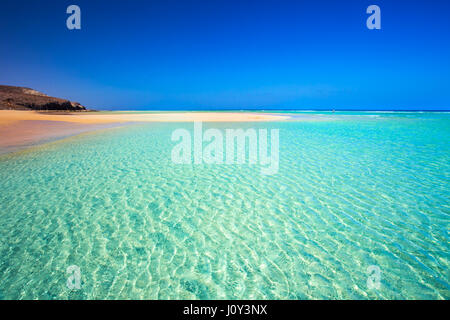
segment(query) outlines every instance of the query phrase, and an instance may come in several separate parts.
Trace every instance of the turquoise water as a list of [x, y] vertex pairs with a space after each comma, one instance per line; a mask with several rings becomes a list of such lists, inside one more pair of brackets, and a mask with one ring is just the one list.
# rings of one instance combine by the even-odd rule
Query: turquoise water
[[[178, 165], [171, 162], [171, 132], [178, 128], [193, 129], [192, 123], [140, 124], [85, 134], [31, 148], [26, 151], [0, 156], [0, 299], [11, 299], [449, 299], [450, 115], [421, 113], [322, 114], [325, 121], [203, 124], [207, 128], [276, 128], [280, 130], [279, 173], [269, 176], [261, 175], [258, 165]], [[81, 272], [81, 290], [71, 290], [66, 286], [67, 267], [77, 265]], [[381, 272], [379, 288], [370, 288], [367, 284], [369, 266], [378, 266]]]

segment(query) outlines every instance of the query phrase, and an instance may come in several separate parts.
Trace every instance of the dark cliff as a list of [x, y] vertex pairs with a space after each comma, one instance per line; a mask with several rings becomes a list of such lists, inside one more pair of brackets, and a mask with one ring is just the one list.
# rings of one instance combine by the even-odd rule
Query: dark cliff
[[0, 109], [27, 110], [38, 110], [42, 111], [47, 110], [81, 111], [86, 111], [85, 107], [76, 102], [72, 102], [68, 100], [48, 96], [42, 93], [32, 89], [23, 87], [10, 86], [0, 85]]

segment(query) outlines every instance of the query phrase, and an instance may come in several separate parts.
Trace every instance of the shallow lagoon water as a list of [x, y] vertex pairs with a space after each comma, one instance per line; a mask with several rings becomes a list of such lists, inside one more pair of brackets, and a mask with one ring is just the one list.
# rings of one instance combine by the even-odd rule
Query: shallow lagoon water
[[[411, 299], [449, 299], [450, 131], [450, 114], [349, 113], [344, 115], [326, 114], [325, 121], [250, 123], [205, 123], [204, 128], [276, 128], [280, 130], [280, 166], [277, 175], [261, 176], [258, 165], [178, 165], [171, 162], [170, 153], [175, 143], [170, 140], [172, 131], [178, 128], [193, 130], [193, 123], [147, 123], [89, 133], [31, 148], [25, 151], [0, 156], [0, 299]], [[81, 269], [81, 290], [68, 290], [66, 268], [75, 264]], [[380, 288], [368, 288], [368, 266], [379, 266], [381, 273]]]

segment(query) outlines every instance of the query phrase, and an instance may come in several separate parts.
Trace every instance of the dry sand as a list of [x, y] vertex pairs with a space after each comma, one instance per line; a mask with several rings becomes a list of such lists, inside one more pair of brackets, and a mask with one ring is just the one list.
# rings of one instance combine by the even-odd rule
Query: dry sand
[[0, 110], [0, 124], [5, 123], [24, 120], [57, 121], [88, 124], [111, 123], [138, 122], [188, 122], [192, 121], [213, 122], [242, 122], [286, 120], [290, 116], [285, 116], [273, 114], [252, 113], [204, 112], [186, 112], [154, 113], [101, 113], [93, 112], [61, 113], [40, 113], [32, 111], [20, 111]]

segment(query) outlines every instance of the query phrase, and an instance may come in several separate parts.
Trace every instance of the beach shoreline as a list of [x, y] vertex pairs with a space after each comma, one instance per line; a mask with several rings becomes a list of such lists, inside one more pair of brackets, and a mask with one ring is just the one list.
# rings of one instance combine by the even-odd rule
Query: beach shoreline
[[135, 114], [131, 113], [71, 112], [45, 112], [10, 110], [0, 110], [0, 155], [20, 150], [35, 145], [64, 138], [83, 133], [120, 125], [124, 124], [144, 122], [192, 122], [196, 121], [205, 122], [250, 122], [273, 121], [282, 121], [290, 119], [289, 116], [273, 114], [237, 112], [173, 112], [143, 113]]
[[135, 122], [189, 122], [193, 121], [212, 122], [244, 122], [288, 120], [290, 116], [269, 113], [231, 112], [187, 112], [183, 111], [179, 112], [138, 113], [117, 113], [113, 112], [109, 113], [95, 112], [51, 112], [51, 113], [31, 111], [5, 110], [0, 110], [0, 125], [13, 122], [26, 120], [57, 121], [86, 124], [116, 123]]

